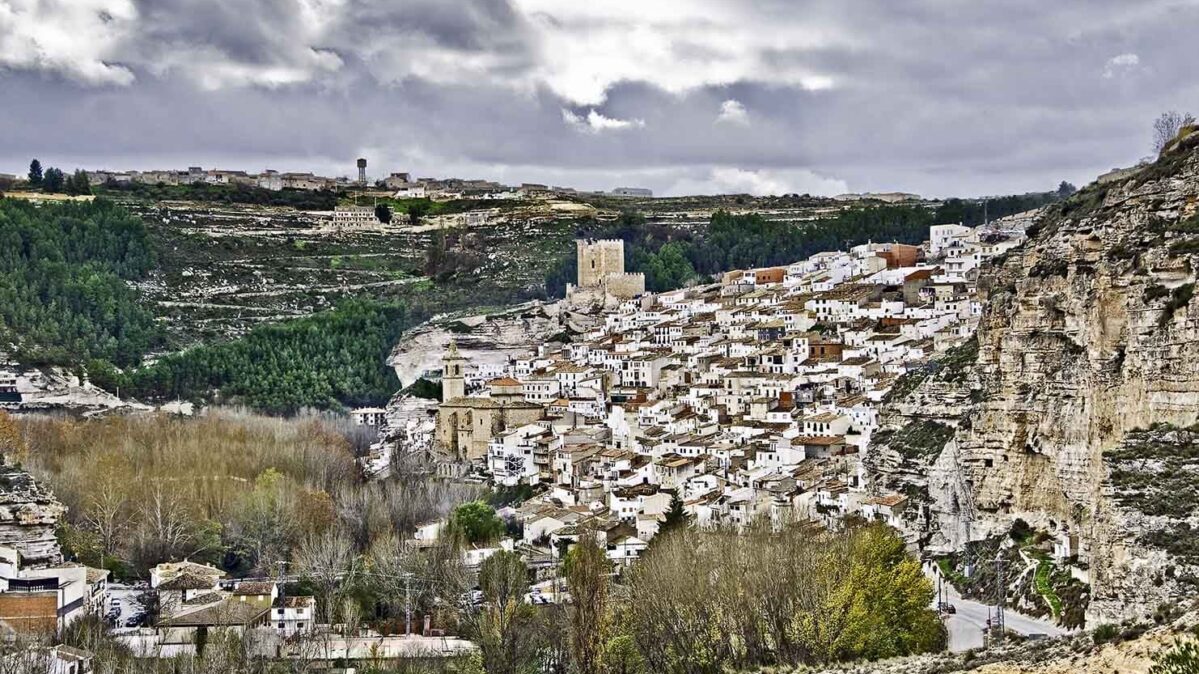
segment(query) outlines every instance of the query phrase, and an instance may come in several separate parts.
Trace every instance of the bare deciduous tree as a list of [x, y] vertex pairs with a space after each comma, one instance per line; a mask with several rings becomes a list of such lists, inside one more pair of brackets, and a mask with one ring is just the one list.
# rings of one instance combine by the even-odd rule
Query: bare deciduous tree
[[337, 608], [334, 603], [339, 596], [338, 589], [348, 587], [353, 580], [356, 569], [357, 557], [350, 539], [339, 531], [331, 530], [322, 535], [308, 538], [300, 546], [296, 553], [294, 560], [298, 574], [312, 580], [317, 592], [317, 615], [327, 623]]
[[121, 489], [111, 481], [104, 481], [97, 489], [83, 514], [84, 521], [96, 534], [99, 540], [103, 557], [110, 555], [116, 551], [118, 542], [127, 529], [129, 517], [126, 501]]
[[406, 582], [405, 574], [409, 572], [411, 549], [394, 535], [387, 535], [373, 542], [367, 554], [367, 560], [369, 567], [367, 578], [370, 587], [374, 589], [376, 595], [387, 609], [387, 614], [395, 618], [402, 614], [407, 591], [411, 590], [412, 585], [410, 580]]
[[1169, 111], [1161, 114], [1153, 124], [1153, 148], [1155, 153], [1160, 153], [1179, 133], [1183, 127], [1195, 124], [1195, 117], [1189, 113], [1180, 113], [1176, 111]]

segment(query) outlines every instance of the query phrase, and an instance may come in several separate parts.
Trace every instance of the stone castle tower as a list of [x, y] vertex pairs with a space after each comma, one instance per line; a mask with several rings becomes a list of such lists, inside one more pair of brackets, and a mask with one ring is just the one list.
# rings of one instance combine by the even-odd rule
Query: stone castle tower
[[567, 303], [575, 307], [603, 305], [613, 306], [616, 302], [638, 296], [645, 292], [645, 276], [640, 273], [626, 273], [624, 263], [624, 241], [619, 239], [595, 240], [596, 239], [576, 240], [577, 252], [577, 285], [567, 284]]
[[623, 240], [589, 240], [576, 240], [578, 268], [577, 276], [578, 286], [582, 288], [599, 287], [608, 276], [617, 276], [625, 274], [624, 265]]
[[442, 402], [465, 396], [465, 389], [464, 372], [467, 361], [459, 352], [456, 345], [456, 341], [451, 340], [443, 361], [442, 384]]

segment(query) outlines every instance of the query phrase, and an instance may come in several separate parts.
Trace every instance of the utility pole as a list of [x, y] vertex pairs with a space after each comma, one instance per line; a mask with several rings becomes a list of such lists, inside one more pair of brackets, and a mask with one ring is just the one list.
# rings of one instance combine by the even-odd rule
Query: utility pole
[[[287, 615], [285, 581], [286, 583], [285, 568], [288, 562], [280, 559], [277, 563], [279, 568], [279, 572], [277, 584], [278, 594], [278, 607], [281, 611], [280, 624], [286, 626], [284, 619]], [[283, 634], [286, 636], [286, 632]]]
[[405, 636], [411, 636], [412, 607], [411, 598], [411, 581], [413, 573], [406, 572], [403, 574], [405, 585]]
[[938, 611], [940, 612], [945, 605], [943, 593], [943, 576], [939, 567], [934, 562], [934, 567], [937, 578]]
[[996, 602], [995, 617], [993, 627], [995, 631], [995, 640], [1001, 643], [1005, 635], [1004, 616], [1006, 597], [1006, 584], [1004, 564], [1004, 560], [1002, 556], [1002, 550], [1000, 550], [994, 560], [996, 576]]
[[277, 562], [279, 569], [278, 582], [277, 580], [280, 603], [282, 605], [285, 594], [285, 585], [286, 579], [285, 572], [285, 568], [288, 562], [283, 560]]

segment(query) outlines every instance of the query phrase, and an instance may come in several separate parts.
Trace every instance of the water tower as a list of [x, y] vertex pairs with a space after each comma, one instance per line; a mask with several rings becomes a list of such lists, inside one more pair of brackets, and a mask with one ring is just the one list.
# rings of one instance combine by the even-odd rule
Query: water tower
[[359, 175], [358, 180], [359, 183], [365, 185], [367, 181], [366, 174], [367, 160], [364, 158], [357, 158], [357, 166]]

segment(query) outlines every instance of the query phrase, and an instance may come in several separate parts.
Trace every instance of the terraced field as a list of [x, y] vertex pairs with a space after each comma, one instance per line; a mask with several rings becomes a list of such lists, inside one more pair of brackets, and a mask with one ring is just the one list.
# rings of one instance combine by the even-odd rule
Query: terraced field
[[[130, 204], [151, 225], [159, 254], [158, 267], [140, 289], [168, 328], [173, 347], [239, 336], [255, 324], [299, 317], [324, 309], [349, 296], [459, 305], [491, 302], [501, 305], [539, 295], [548, 262], [571, 252], [575, 226], [574, 221], [553, 219], [512, 219], [477, 228], [438, 230], [427, 227], [395, 226], [374, 230], [336, 231], [321, 216], [287, 209], [183, 203], [166, 203], [151, 205]], [[456, 262], [450, 274], [431, 268], [427, 258], [430, 247], [444, 239], [444, 248]]]

